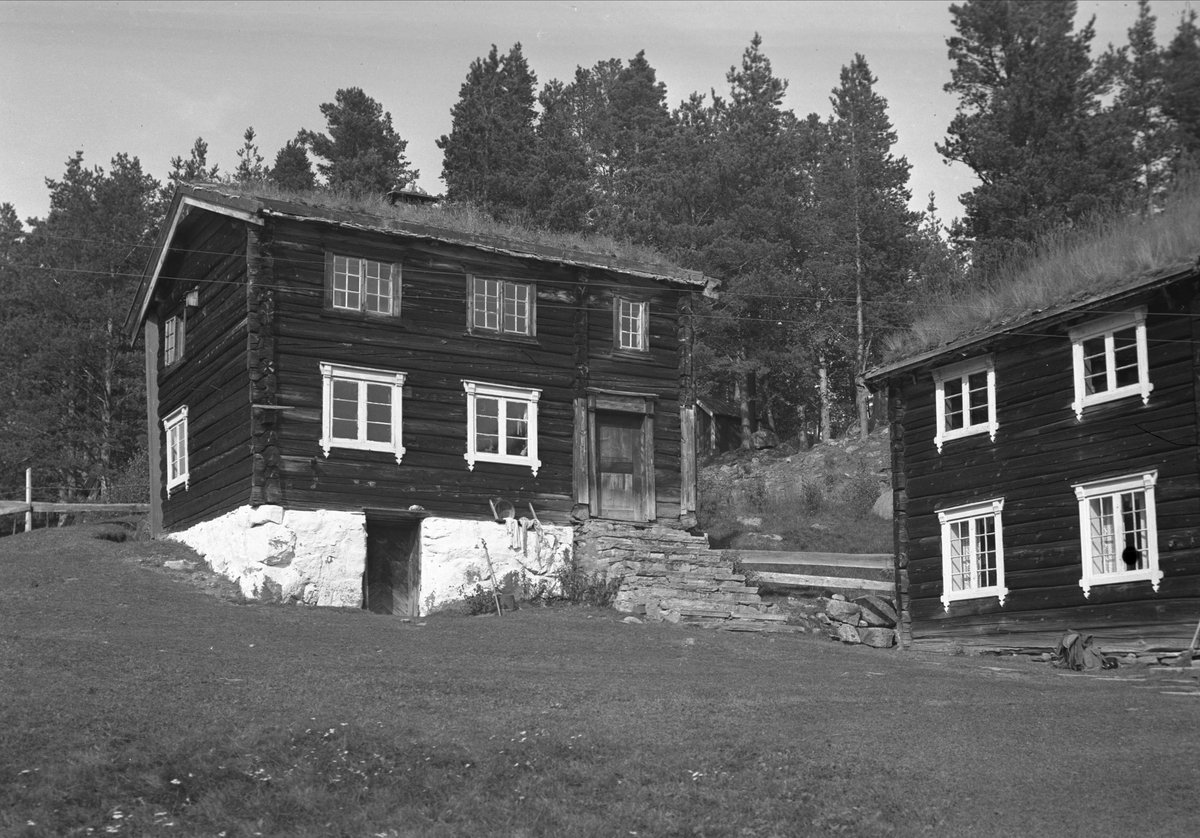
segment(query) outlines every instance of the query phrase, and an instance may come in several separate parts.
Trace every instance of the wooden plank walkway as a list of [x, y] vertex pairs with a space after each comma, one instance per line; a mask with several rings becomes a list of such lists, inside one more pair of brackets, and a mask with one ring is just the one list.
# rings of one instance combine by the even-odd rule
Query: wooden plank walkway
[[737, 550], [741, 566], [746, 572], [753, 573], [756, 581], [769, 587], [795, 590], [808, 593], [823, 591], [856, 596], [869, 593], [893, 597], [895, 588], [892, 554], [855, 554]]

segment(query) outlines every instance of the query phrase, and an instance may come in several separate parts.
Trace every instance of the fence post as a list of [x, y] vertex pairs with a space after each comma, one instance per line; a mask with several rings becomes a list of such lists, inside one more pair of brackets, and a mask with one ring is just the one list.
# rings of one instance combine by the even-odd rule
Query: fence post
[[26, 513], [25, 528], [25, 532], [31, 532], [33, 527], [32, 498], [32, 468], [27, 466], [26, 473], [26, 493], [25, 500], [29, 507]]

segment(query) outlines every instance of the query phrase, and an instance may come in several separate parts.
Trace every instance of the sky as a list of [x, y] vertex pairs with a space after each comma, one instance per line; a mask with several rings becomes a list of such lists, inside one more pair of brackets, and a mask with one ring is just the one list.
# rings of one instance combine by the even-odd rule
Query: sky
[[[923, 209], [934, 192], [939, 214], [946, 222], [962, 213], [957, 197], [974, 186], [973, 173], [961, 164], [948, 165], [935, 150], [955, 112], [956, 98], [942, 90], [951, 70], [945, 40], [954, 33], [947, 2], [748, 2], [452, 2], [0, 2], [0, 202], [12, 202], [21, 218], [46, 215], [50, 203], [44, 179], [61, 177], [69, 157], [82, 150], [86, 164], [108, 168], [113, 155], [123, 152], [140, 159], [145, 170], [162, 181], [172, 156], [186, 156], [198, 135], [209, 144], [209, 162], [232, 172], [246, 127], [253, 126], [266, 163], [300, 129], [325, 130], [319, 107], [343, 87], [361, 87], [390, 113], [424, 189], [435, 194], [444, 191], [437, 138], [451, 131], [450, 113], [471, 62], [496, 44], [503, 53], [518, 41], [540, 85], [554, 78], [569, 81], [576, 70], [613, 57], [628, 59], [644, 49], [674, 108], [694, 91], [728, 93], [726, 77], [758, 31], [775, 74], [789, 82], [784, 104], [799, 116], [830, 113], [829, 97], [843, 67], [861, 52], [875, 75], [899, 138], [894, 150], [911, 163], [912, 209]], [[1095, 49], [1127, 43], [1126, 31], [1136, 17], [1136, 1], [1080, 2], [1077, 26], [1096, 16]], [[1168, 41], [1190, 1], [1152, 0], [1160, 43]]]

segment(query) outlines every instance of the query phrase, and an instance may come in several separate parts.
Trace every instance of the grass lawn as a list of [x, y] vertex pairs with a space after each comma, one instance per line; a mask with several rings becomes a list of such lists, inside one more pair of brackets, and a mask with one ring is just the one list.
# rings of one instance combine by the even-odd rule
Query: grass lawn
[[0, 538], [0, 835], [579, 836], [1180, 836], [1200, 834], [1200, 692], [1193, 671], [1119, 669], [1114, 677], [1076, 676], [1019, 659], [938, 657], [846, 647], [818, 638], [701, 632], [675, 626], [623, 624], [615, 612], [581, 608], [528, 609], [499, 618], [445, 615], [410, 623], [359, 611], [237, 604], [193, 575], [156, 566], [180, 553], [174, 545], [97, 540], [102, 527], [82, 526]]

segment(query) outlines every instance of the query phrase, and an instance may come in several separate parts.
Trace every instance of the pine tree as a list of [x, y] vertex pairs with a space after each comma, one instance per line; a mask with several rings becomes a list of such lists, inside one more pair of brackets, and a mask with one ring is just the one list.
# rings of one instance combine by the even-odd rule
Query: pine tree
[[529, 67], [518, 42], [502, 57], [494, 44], [487, 56], [473, 61], [460, 91], [459, 101], [451, 108], [452, 128], [450, 134], [438, 138], [437, 144], [444, 154], [442, 177], [446, 184], [446, 199], [474, 203], [498, 217], [523, 213], [527, 210], [529, 181], [534, 168], [533, 154], [537, 146], [535, 99], [536, 76]]
[[1094, 67], [1088, 50], [1095, 33], [1091, 22], [1074, 33], [1075, 2], [1046, 3], [1027, 0], [996, 2], [971, 1], [950, 7], [957, 35], [946, 40], [954, 66], [946, 90], [959, 96], [959, 106], [940, 151], [947, 159], [967, 164], [982, 182], [961, 198], [966, 214], [955, 234], [973, 244], [975, 265], [981, 266], [1049, 228], [1081, 219], [1106, 206], [1119, 205], [1137, 190], [1136, 173], [1129, 132], [1113, 112], [1101, 104], [1109, 77]]
[[0, 482], [12, 478], [24, 464], [32, 464], [48, 483], [63, 487], [61, 496], [102, 494], [111, 479], [134, 454], [145, 425], [142, 350], [128, 347], [121, 329], [134, 288], [156, 236], [162, 205], [157, 201], [161, 185], [143, 172], [137, 159], [118, 154], [108, 171], [85, 167], [81, 153], [70, 159], [61, 180], [47, 180], [52, 205], [45, 219], [30, 219], [30, 228], [17, 245], [10, 264], [0, 269], [5, 277], [0, 308], [0, 353], [5, 359], [0, 376], [0, 428]]
[[267, 178], [285, 189], [301, 191], [312, 191], [317, 185], [311, 162], [303, 143], [299, 140], [289, 140], [277, 153], [273, 165], [267, 173]]
[[173, 157], [170, 162], [172, 168], [168, 178], [168, 189], [181, 182], [200, 181], [212, 181], [217, 179], [219, 174], [219, 167], [215, 164], [209, 168], [207, 164], [207, 157], [208, 145], [201, 137], [197, 137], [186, 161], [182, 156]]
[[324, 103], [319, 107], [326, 120], [328, 135], [303, 129], [297, 137], [318, 157], [324, 160], [316, 165], [328, 188], [382, 195], [396, 187], [401, 187], [416, 180], [420, 173], [411, 169], [404, 155], [407, 144], [394, 130], [390, 113], [384, 111], [381, 105], [358, 87], [337, 90], [334, 103]]
[[1174, 123], [1177, 129], [1176, 139], [1179, 153], [1176, 163], [1176, 169], [1194, 169], [1200, 165], [1200, 29], [1197, 25], [1197, 12], [1189, 9], [1182, 17], [1176, 32], [1163, 54], [1163, 111]]
[[239, 163], [233, 175], [234, 180], [245, 183], [264, 180], [270, 172], [263, 166], [264, 160], [255, 142], [256, 136], [252, 126], [247, 128], [243, 136], [244, 144], [237, 152]]
[[868, 393], [862, 377], [869, 366], [869, 346], [880, 330], [896, 327], [903, 314], [900, 298], [912, 264], [912, 242], [917, 230], [918, 215], [906, 209], [911, 195], [907, 186], [911, 167], [905, 158], [891, 154], [898, 137], [887, 115], [887, 101], [873, 90], [877, 79], [872, 75], [865, 58], [858, 53], [851, 64], [842, 68], [839, 87], [834, 90], [831, 100], [834, 111], [828, 127], [826, 149], [817, 182], [818, 215], [822, 218], [825, 235], [821, 248], [830, 276], [846, 278], [836, 296], [844, 300], [853, 299], [852, 349], [855, 396], [860, 432], [865, 438], [868, 428]]
[[542, 111], [536, 130], [537, 148], [528, 194], [528, 212], [532, 221], [548, 229], [562, 231], [581, 231], [586, 227], [589, 213], [594, 203], [589, 187], [590, 183], [586, 150], [576, 130], [575, 107], [567, 88], [559, 80], [551, 80], [538, 96]]

